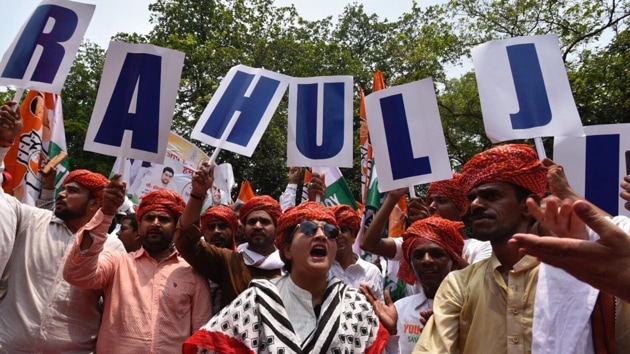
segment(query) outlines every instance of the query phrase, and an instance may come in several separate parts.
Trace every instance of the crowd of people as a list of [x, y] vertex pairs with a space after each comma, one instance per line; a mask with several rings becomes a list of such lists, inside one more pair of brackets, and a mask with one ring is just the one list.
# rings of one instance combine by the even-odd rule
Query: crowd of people
[[[540, 161], [531, 146], [517, 144], [498, 145], [474, 156], [451, 179], [430, 184], [426, 198], [409, 198], [408, 228], [399, 238], [382, 237], [390, 213], [407, 189], [389, 191], [369, 227], [362, 231], [361, 215], [348, 205], [327, 207], [317, 201], [325, 191], [324, 177], [314, 174], [309, 185], [309, 200], [295, 205], [301, 168], [289, 169], [289, 186], [279, 201], [267, 195], [256, 196], [237, 209], [220, 204], [201, 211], [214, 183], [214, 166], [205, 163], [193, 174], [188, 201], [169, 190], [149, 190], [135, 208], [125, 204], [126, 184], [118, 174], [111, 179], [87, 170], [74, 170], [64, 179], [62, 191], [54, 197], [54, 171], [41, 175], [42, 191], [36, 206], [26, 205], [9, 195], [0, 192], [0, 353], [108, 353], [566, 353], [622, 353], [630, 351], [630, 218], [606, 214], [573, 191], [561, 167], [550, 160]], [[0, 156], [2, 160], [23, 126], [21, 118], [10, 101], [0, 107]], [[383, 257], [406, 285], [406, 296], [394, 300], [384, 286], [385, 270], [361, 257], [353, 246], [357, 241], [363, 251]], [[630, 203], [630, 175], [621, 184], [621, 197]]]

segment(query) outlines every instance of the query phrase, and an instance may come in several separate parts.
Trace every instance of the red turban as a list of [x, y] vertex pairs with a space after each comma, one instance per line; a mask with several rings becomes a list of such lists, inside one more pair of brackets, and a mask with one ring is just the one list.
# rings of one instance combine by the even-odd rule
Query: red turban
[[298, 205], [287, 209], [278, 220], [277, 231], [275, 241], [276, 248], [280, 251], [280, 255], [283, 262], [288, 263], [284, 253], [282, 245], [291, 242], [287, 239], [291, 234], [285, 231], [292, 230], [301, 222], [306, 220], [323, 221], [329, 224], [337, 225], [334, 213], [331, 210], [320, 203], [314, 202], [305, 202]]
[[103, 191], [105, 187], [109, 184], [109, 180], [106, 177], [99, 173], [95, 173], [88, 170], [82, 169], [71, 171], [68, 175], [64, 180], [63, 185], [73, 182], [75, 182], [89, 190], [95, 198], [99, 199], [103, 199]]
[[274, 223], [277, 224], [278, 219], [282, 213], [281, 207], [277, 201], [273, 198], [267, 195], [261, 196], [256, 196], [251, 199], [241, 206], [239, 210], [239, 214], [241, 222], [245, 225], [247, 218], [249, 214], [255, 211], [264, 211], [268, 213], [272, 218]]
[[140, 222], [144, 214], [151, 211], [162, 212], [167, 212], [176, 219], [179, 219], [184, 210], [186, 203], [180, 195], [173, 191], [164, 189], [162, 190], [157, 190], [149, 192], [142, 196], [140, 204], [136, 211], [136, 217], [138, 222]]
[[429, 241], [433, 242], [441, 247], [450, 255], [453, 260], [453, 264], [457, 264], [461, 258], [464, 244], [464, 240], [460, 232], [464, 225], [462, 222], [456, 222], [437, 216], [432, 216], [427, 218], [416, 221], [408, 228], [402, 236], [403, 238], [403, 260], [400, 266], [398, 277], [409, 284], [415, 284], [416, 280], [416, 276], [411, 266], [410, 262], [413, 250], [419, 245]]
[[542, 197], [546, 190], [546, 178], [547, 170], [540, 162], [534, 149], [527, 145], [521, 144], [508, 144], [494, 147], [490, 149], [475, 155], [464, 165], [461, 179], [461, 183], [466, 193], [475, 187], [482, 184], [496, 182], [507, 182], [524, 188]]
[[427, 194], [427, 203], [430, 204], [428, 200], [431, 196], [436, 195], [444, 196], [450, 199], [460, 211], [461, 214], [465, 214], [469, 206], [469, 202], [465, 193], [460, 183], [461, 174], [453, 172], [453, 179], [446, 180], [430, 183]]
[[230, 227], [233, 236], [237, 233], [238, 229], [238, 219], [236, 215], [232, 209], [224, 205], [219, 205], [208, 208], [202, 216], [200, 221], [202, 229], [205, 229], [206, 225], [212, 222], [216, 221], [220, 221], [226, 223]]
[[339, 227], [340, 228], [346, 227], [352, 230], [355, 237], [358, 232], [361, 224], [361, 218], [353, 208], [347, 205], [337, 205], [329, 207], [335, 215], [336, 220]]

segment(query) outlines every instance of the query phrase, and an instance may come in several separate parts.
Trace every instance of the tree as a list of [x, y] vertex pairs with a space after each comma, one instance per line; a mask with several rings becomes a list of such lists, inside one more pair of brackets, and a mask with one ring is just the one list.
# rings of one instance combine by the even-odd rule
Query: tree
[[71, 169], [82, 168], [101, 173], [107, 176], [110, 172], [114, 161], [113, 157], [82, 150], [95, 102], [102, 73], [105, 57], [105, 51], [96, 44], [85, 40], [81, 45], [71, 69], [61, 94], [64, 114], [64, 122], [69, 159]]

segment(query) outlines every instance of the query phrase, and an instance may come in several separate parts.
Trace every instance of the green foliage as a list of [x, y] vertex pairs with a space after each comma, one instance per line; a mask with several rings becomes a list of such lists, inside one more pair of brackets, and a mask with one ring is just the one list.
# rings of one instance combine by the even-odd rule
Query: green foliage
[[105, 51], [96, 44], [87, 41], [82, 44], [71, 69], [61, 94], [63, 107], [66, 142], [68, 148], [70, 169], [82, 168], [109, 175], [114, 161], [112, 157], [83, 150], [84, 141], [96, 98], [103, 68], [105, 56]]

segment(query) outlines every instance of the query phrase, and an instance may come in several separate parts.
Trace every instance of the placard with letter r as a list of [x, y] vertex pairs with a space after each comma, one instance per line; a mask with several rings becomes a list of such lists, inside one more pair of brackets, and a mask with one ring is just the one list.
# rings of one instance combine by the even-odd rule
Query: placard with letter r
[[353, 162], [352, 115], [352, 85], [353, 81], [351, 76], [324, 76], [326, 77], [293, 78], [290, 85], [289, 100], [287, 154], [287, 166], [336, 167], [352, 167]]
[[486, 133], [489, 139], [494, 143], [510, 140], [550, 136], [582, 136], [584, 133], [579, 115], [572, 94], [559, 46], [558, 37], [553, 35], [519, 37], [487, 42], [472, 49], [472, 54]]
[[290, 77], [267, 70], [248, 67], [243, 65], [238, 65], [230, 69], [201, 115], [191, 134], [191, 138], [196, 139], [215, 147], [231, 151], [246, 156], [251, 157], [270, 121], [290, 81]]
[[563, 166], [564, 171], [571, 186], [577, 193], [613, 216], [620, 215], [630, 216], [630, 212], [624, 208], [625, 200], [620, 198], [621, 189], [620, 185], [626, 173], [625, 151], [630, 149], [630, 124], [611, 124], [607, 125], [584, 126], [586, 137], [554, 137], [554, 161]]
[[439, 113], [433, 82], [431, 77], [423, 80], [392, 87], [372, 93], [365, 98], [366, 110], [370, 138], [373, 147], [376, 172], [379, 178], [378, 185], [380, 192], [451, 178], [452, 173]]
[[[31, 17], [27, 20], [10, 46], [0, 62], [0, 85], [39, 90], [54, 93], [60, 93], [94, 11], [95, 5], [62, 0], [44, 0], [35, 9]], [[5, 16], [11, 16], [11, 5], [7, 3]]]
[[137, 159], [162, 164], [165, 156], [184, 60], [184, 56], [182, 52], [146, 44], [132, 44], [120, 42], [110, 42], [96, 101], [86, 136], [84, 149], [108, 155]]

